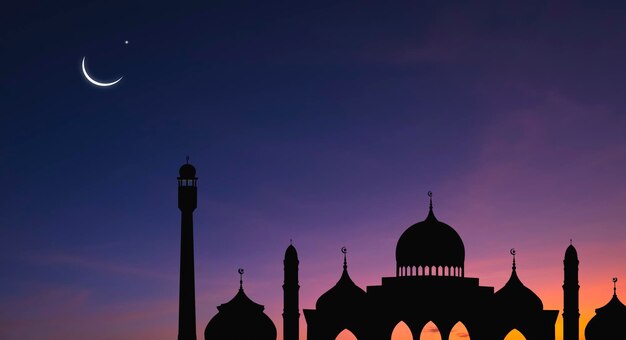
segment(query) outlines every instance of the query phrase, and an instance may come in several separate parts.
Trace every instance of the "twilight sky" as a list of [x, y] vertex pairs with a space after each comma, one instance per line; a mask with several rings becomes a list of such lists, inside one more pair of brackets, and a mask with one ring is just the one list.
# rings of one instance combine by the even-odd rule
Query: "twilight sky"
[[[403, 230], [427, 216], [428, 190], [432, 190], [436, 217], [456, 228], [466, 247], [465, 274], [499, 290], [509, 278], [511, 265], [510, 248], [516, 248], [519, 279], [541, 297], [546, 309], [562, 309], [562, 258], [571, 238], [580, 256], [581, 328], [612, 295], [612, 277], [619, 277], [618, 294], [626, 302], [626, 141], [626, 4], [622, 1], [317, 1], [313, 3], [268, 1], [207, 1], [186, 3], [154, 1], [17, 1], [3, 6], [0, 15], [0, 188], [0, 339], [77, 340], [175, 339], [177, 333], [180, 214], [177, 208], [176, 176], [187, 155], [198, 170], [199, 205], [195, 215], [196, 299], [199, 339], [218, 305], [232, 299], [238, 287], [238, 267], [245, 268], [244, 286], [249, 297], [264, 306], [282, 335], [282, 258], [291, 238], [299, 251], [301, 308], [314, 308], [316, 299], [340, 279], [342, 261], [341, 246], [347, 246], [350, 277], [361, 287], [380, 284], [380, 277], [395, 275], [395, 245]], [[79, 64], [85, 55], [93, 76], [104, 81], [125, 77], [113, 88], [94, 88], [82, 76]], [[560, 340], [562, 318], [555, 325]]]

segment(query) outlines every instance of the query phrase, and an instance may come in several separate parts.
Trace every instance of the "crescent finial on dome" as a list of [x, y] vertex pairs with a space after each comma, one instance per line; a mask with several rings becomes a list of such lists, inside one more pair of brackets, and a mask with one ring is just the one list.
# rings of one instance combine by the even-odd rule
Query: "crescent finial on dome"
[[432, 191], [428, 191], [429, 203], [429, 208], [432, 212], [433, 207], [432, 200], [432, 195], [433, 195]]
[[244, 269], [239, 267], [238, 272], [240, 275], [240, 290], [244, 289], [243, 288], [243, 279]]
[[513, 257], [513, 261], [512, 268], [514, 272], [516, 269], [516, 265], [515, 258], [516, 252], [515, 248], [511, 248], [510, 253]]

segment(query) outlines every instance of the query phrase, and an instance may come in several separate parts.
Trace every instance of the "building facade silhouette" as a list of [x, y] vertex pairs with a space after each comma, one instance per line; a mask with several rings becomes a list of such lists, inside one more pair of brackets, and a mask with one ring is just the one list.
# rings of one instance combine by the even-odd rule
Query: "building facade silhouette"
[[465, 326], [471, 339], [488, 340], [502, 340], [513, 328], [521, 331], [528, 340], [553, 340], [555, 336], [555, 324], [559, 310], [544, 310], [541, 299], [522, 283], [517, 274], [514, 250], [511, 276], [506, 284], [498, 292], [492, 287], [481, 286], [478, 279], [465, 277], [464, 263], [465, 251], [461, 238], [453, 228], [437, 219], [433, 213], [432, 199], [426, 219], [411, 226], [401, 235], [396, 248], [396, 277], [382, 277], [382, 284], [377, 286], [367, 286], [365, 290], [356, 285], [350, 277], [344, 251], [343, 271], [337, 284], [319, 298], [314, 309], [304, 309], [308, 340], [333, 340], [344, 329], [351, 331], [359, 340], [390, 339], [395, 326], [403, 322], [409, 327], [414, 339], [419, 339], [422, 330], [430, 321], [436, 325], [443, 339], [447, 339], [454, 326], [460, 322]]
[[[307, 327], [307, 340], [333, 340], [346, 328], [360, 340], [389, 340], [397, 324], [403, 323], [407, 325], [414, 339], [419, 339], [422, 329], [431, 322], [435, 324], [444, 340], [449, 338], [451, 330], [459, 323], [463, 324], [471, 340], [502, 340], [513, 330], [520, 331], [527, 340], [554, 340], [558, 310], [545, 310], [541, 299], [530, 289], [523, 284], [518, 275], [515, 250], [511, 248], [512, 262], [511, 274], [506, 284], [497, 291], [492, 287], [479, 285], [479, 278], [465, 277], [465, 249], [462, 239], [452, 227], [438, 220], [433, 212], [432, 195], [429, 191], [430, 203], [426, 219], [407, 228], [398, 240], [396, 248], [396, 277], [382, 277], [381, 284], [362, 289], [351, 278], [348, 272], [347, 249], [343, 246], [343, 268], [338, 282], [317, 299], [314, 309], [303, 309]], [[179, 169], [178, 186], [178, 205], [181, 212], [181, 248], [178, 340], [196, 340], [193, 240], [193, 213], [197, 205], [197, 180], [195, 168], [187, 162]], [[235, 296], [228, 302], [217, 307], [218, 313], [211, 318], [205, 329], [205, 340], [276, 340], [277, 332], [274, 323], [264, 312], [264, 306], [252, 301], [245, 293], [243, 287], [243, 270], [240, 268], [240, 287]], [[283, 293], [283, 340], [299, 340], [299, 260], [296, 248], [291, 243], [285, 251]], [[579, 307], [578, 254], [571, 242], [564, 255], [563, 308], [563, 340], [579, 340]], [[626, 309], [617, 296], [615, 277], [613, 296], [605, 306], [596, 309], [596, 314], [585, 327], [585, 340], [613, 339], [622, 334], [621, 328], [626, 322]]]

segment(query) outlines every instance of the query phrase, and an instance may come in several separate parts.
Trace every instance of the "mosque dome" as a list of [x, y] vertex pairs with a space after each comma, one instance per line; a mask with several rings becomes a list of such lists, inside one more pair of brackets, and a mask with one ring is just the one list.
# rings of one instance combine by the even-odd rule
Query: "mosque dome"
[[196, 170], [194, 166], [188, 163], [188, 156], [187, 159], [187, 163], [184, 164], [180, 167], [179, 172], [179, 178], [182, 179], [195, 179], [196, 177]]
[[228, 302], [217, 307], [218, 312], [209, 322], [205, 330], [205, 340], [247, 340], [251, 339], [264, 340], [276, 340], [277, 335], [277, 331], [275, 326], [271, 320], [264, 312], [264, 306], [253, 302], [244, 292], [241, 287], [233, 299]]
[[543, 310], [543, 304], [540, 298], [530, 289], [523, 284], [516, 273], [515, 260], [514, 258], [512, 273], [507, 283], [499, 290], [495, 294], [494, 299], [496, 307], [497, 308], [502, 311], [531, 312], [539, 311]]
[[[588, 323], [585, 329], [585, 337], [587, 340], [610, 339], [614, 338], [619, 334], [623, 333], [623, 325], [626, 324], [626, 307], [618, 298], [614, 287], [614, 294], [610, 301], [604, 306], [596, 309], [596, 314]], [[615, 278], [613, 282], [617, 282]]]
[[[461, 270], [458, 275], [450, 274], [450, 276], [462, 276], [462, 270], [464, 266], [465, 250], [463, 242], [460, 236], [451, 226], [438, 220], [433, 213], [432, 204], [432, 199], [429, 210], [425, 220], [412, 225], [403, 233], [397, 243], [396, 250], [396, 258], [397, 268], [427, 267], [429, 268], [433, 266], [437, 267], [448, 268], [452, 272], [453, 268]], [[429, 273], [431, 276], [435, 273]]]
[[316, 309], [321, 310], [336, 311], [348, 309], [353, 309], [357, 310], [364, 304], [366, 297], [366, 293], [352, 281], [347, 270], [347, 264], [344, 257], [344, 265], [343, 272], [338, 282], [318, 299], [316, 303]]

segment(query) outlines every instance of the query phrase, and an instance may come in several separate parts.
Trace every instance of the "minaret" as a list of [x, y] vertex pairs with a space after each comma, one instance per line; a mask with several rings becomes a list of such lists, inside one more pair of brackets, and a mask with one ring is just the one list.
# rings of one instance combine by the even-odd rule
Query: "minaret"
[[194, 265], [193, 222], [193, 212], [197, 206], [197, 185], [196, 169], [188, 162], [190, 157], [187, 157], [187, 163], [181, 166], [179, 170], [178, 185], [178, 206], [181, 212], [181, 243], [179, 297], [179, 317], [178, 340], [196, 340], [195, 292]]
[[300, 315], [299, 310], [299, 295], [298, 270], [299, 262], [296, 249], [291, 243], [287, 248], [284, 259], [284, 282], [283, 286], [284, 296], [283, 325], [283, 340], [299, 340], [299, 319]]
[[564, 278], [563, 291], [564, 295], [563, 322], [563, 340], [579, 340], [579, 320], [580, 316], [579, 311], [579, 294], [578, 267], [579, 263], [576, 249], [575, 249], [570, 239], [570, 244], [565, 252], [564, 265]]

